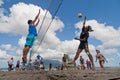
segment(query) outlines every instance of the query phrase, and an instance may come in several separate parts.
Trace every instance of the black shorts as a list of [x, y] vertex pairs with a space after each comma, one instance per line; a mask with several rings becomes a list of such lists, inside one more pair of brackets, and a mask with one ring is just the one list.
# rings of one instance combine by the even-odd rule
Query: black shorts
[[104, 60], [100, 60], [99, 63], [102, 64], [100, 63], [105, 63], [105, 61]]
[[88, 43], [87, 42], [85, 43], [81, 42], [79, 45], [78, 49], [83, 49], [88, 48]]
[[85, 63], [83, 62], [79, 62], [83, 65]]
[[19, 65], [17, 63], [16, 68], [19, 68]]

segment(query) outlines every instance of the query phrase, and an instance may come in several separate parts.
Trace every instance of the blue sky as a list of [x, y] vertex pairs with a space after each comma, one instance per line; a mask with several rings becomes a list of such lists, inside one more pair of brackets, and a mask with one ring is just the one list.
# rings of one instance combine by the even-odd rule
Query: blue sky
[[[50, 28], [47, 33], [44, 40], [39, 48], [37, 53], [34, 53], [33, 58], [33, 60], [38, 53], [46, 59], [53, 59], [61, 61], [61, 59], [64, 53], [68, 54], [73, 60], [75, 53], [79, 44], [79, 41], [74, 40], [74, 37], [79, 37], [80, 33], [84, 16], [87, 16], [87, 21], [86, 25], [91, 25], [94, 30], [94, 32], [90, 33], [89, 44], [90, 51], [95, 59], [95, 49], [97, 49], [101, 50], [101, 53], [106, 57], [109, 62], [104, 65], [107, 66], [119, 66], [120, 60], [120, 15], [119, 17], [120, 11], [120, 1], [118, 0], [90, 0], [92, 1], [84, 0], [63, 0], [63, 2], [57, 14], [57, 19], [54, 20], [51, 27]], [[40, 10], [41, 8], [41, 14], [39, 18], [42, 20], [46, 9], [50, 0], [0, 0], [0, 52], [0, 63], [2, 63], [1, 67], [6, 67], [7, 65], [7, 61], [11, 58], [9, 57], [14, 57], [15, 62], [16, 64], [16, 60], [20, 59], [21, 61], [22, 54], [22, 50], [24, 46], [25, 40], [27, 33], [27, 20], [34, 17], [37, 13], [39, 8]], [[48, 23], [51, 19], [51, 13], [46, 16], [49, 17], [45, 20], [49, 21], [45, 23], [44, 26], [47, 26]], [[77, 14], [82, 12], [83, 16], [83, 17], [78, 19]], [[86, 59], [88, 59], [87, 55], [83, 52], [80, 54]], [[42, 32], [37, 35], [41, 36], [45, 29], [43, 28]], [[96, 66], [99, 66], [98, 63], [95, 63]], [[55, 7], [58, 5], [53, 5], [51, 6]], [[79, 58], [77, 61], [78, 65], [79, 63]], [[55, 9], [50, 9], [53, 10]], [[38, 41], [39, 43], [39, 38]], [[37, 46], [39, 45], [34, 45]]]

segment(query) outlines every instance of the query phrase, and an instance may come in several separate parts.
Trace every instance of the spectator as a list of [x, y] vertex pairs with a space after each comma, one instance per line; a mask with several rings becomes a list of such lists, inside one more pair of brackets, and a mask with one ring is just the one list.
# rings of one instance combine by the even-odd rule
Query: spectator
[[85, 68], [84, 64], [84, 60], [82, 56], [80, 56], [80, 58], [81, 70], [84, 70]]
[[65, 53], [64, 56], [62, 58], [63, 65], [62, 66], [63, 68], [61, 69], [67, 68], [67, 62], [66, 64], [67, 59], [67, 55]]
[[16, 70], [19, 70], [20, 66], [20, 61], [18, 59], [16, 66]]
[[52, 68], [52, 64], [50, 62], [49, 66], [49, 70], [53, 69]]
[[96, 50], [96, 63], [98, 59], [99, 60], [99, 64], [102, 69], [104, 69], [104, 65], [105, 61], [108, 62], [105, 57], [101, 54], [99, 50]]
[[14, 65], [13, 64], [13, 56], [8, 62], [9, 70], [8, 68], [9, 71], [13, 70]]
[[87, 58], [86, 63], [88, 71], [90, 68], [91, 70], [91, 63]]

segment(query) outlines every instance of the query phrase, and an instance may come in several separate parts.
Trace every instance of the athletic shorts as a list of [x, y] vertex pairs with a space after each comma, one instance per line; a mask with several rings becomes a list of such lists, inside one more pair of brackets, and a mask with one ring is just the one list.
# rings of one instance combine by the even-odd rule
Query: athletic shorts
[[79, 47], [77, 48], [82, 49], [88, 48], [88, 43], [80, 43]]
[[28, 35], [26, 39], [26, 41], [25, 46], [29, 46], [31, 48], [34, 42], [35, 38], [35, 36], [33, 35]]

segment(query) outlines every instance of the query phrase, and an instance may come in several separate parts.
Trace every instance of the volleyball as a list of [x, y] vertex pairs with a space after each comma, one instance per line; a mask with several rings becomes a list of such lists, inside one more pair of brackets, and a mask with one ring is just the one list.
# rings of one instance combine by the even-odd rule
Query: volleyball
[[82, 13], [78, 13], [78, 18], [81, 18], [82, 17]]

